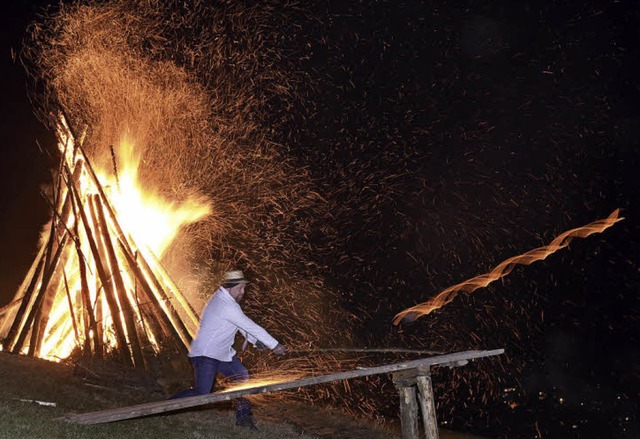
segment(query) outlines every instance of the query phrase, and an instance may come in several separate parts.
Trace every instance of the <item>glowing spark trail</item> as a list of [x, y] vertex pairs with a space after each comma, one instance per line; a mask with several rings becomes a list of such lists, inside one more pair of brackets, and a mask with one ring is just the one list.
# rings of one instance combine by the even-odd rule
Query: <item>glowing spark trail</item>
[[401, 322], [411, 322], [451, 302], [460, 292], [471, 293], [480, 288], [488, 286], [492, 282], [509, 274], [516, 265], [529, 265], [537, 261], [543, 260], [557, 251], [568, 246], [574, 237], [585, 238], [592, 234], [602, 232], [624, 218], [619, 217], [620, 209], [616, 209], [608, 218], [599, 220], [581, 227], [567, 231], [556, 237], [549, 245], [537, 248], [520, 255], [512, 257], [504, 261], [489, 272], [472, 278], [444, 290], [431, 300], [403, 310], [394, 317], [393, 323], [397, 325]]

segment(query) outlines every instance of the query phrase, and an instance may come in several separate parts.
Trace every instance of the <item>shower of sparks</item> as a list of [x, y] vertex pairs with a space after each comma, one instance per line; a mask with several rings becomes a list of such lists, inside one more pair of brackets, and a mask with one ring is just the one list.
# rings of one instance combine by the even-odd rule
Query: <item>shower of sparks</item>
[[501, 263], [489, 272], [472, 278], [447, 288], [431, 300], [406, 309], [396, 315], [393, 322], [397, 325], [402, 322], [411, 322], [444, 306], [454, 300], [460, 292], [471, 293], [509, 274], [516, 265], [529, 265], [537, 261], [543, 260], [552, 254], [568, 246], [574, 238], [585, 238], [595, 233], [601, 233], [624, 218], [619, 217], [619, 209], [615, 209], [608, 218], [596, 221], [587, 225], [567, 231], [559, 235], [548, 245], [531, 250], [523, 254], [509, 258]]
[[[187, 226], [161, 252], [161, 263], [198, 310], [218, 285], [222, 271], [231, 267], [241, 267], [253, 279], [246, 298], [248, 315], [261, 314], [257, 320], [284, 343], [306, 345], [322, 340], [322, 345], [354, 344], [348, 325], [357, 319], [339, 307], [333, 290], [325, 288], [317, 270], [322, 265], [310, 259], [310, 238], [331, 208], [310, 181], [307, 169], [288, 156], [282, 141], [287, 121], [272, 121], [272, 107], [290, 108], [298, 106], [301, 97], [293, 91], [307, 75], [292, 63], [283, 42], [285, 16], [304, 12], [273, 3], [250, 7], [233, 2], [211, 5], [205, 1], [132, 2], [117, 0], [66, 5], [30, 27], [30, 36], [21, 58], [40, 86], [35, 100], [40, 116], [54, 128], [61, 112], [91, 160], [120, 191], [128, 193], [127, 162], [136, 170], [136, 182], [148, 196], [161, 197], [169, 205], [182, 205], [189, 200], [207, 199], [207, 216]], [[289, 359], [278, 366], [288, 374], [292, 369], [331, 372], [352, 362], [352, 356], [308, 355]], [[324, 392], [323, 397], [306, 390], [301, 397], [335, 403], [348, 393]], [[127, 199], [126, 215], [135, 220], [140, 202]], [[274, 369], [256, 358], [253, 370]], [[156, 222], [152, 220], [134, 233], [144, 235]]]

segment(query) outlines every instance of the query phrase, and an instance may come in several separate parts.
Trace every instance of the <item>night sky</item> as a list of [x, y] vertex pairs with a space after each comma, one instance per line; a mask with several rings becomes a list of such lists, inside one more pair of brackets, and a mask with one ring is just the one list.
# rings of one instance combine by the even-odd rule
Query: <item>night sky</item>
[[0, 252], [0, 263], [3, 268], [0, 278], [0, 296], [4, 304], [10, 300], [29, 267], [35, 254], [39, 230], [49, 217], [49, 208], [40, 194], [40, 186], [49, 182], [51, 175], [48, 170], [50, 161], [48, 156], [42, 153], [39, 145], [46, 149], [54, 145], [54, 138], [36, 118], [27, 94], [26, 79], [24, 69], [14, 57], [19, 52], [22, 39], [27, 26], [36, 16], [46, 2], [17, 1], [3, 6], [1, 34], [2, 38], [0, 60], [2, 96], [1, 117], [2, 128], [1, 132], [2, 158], [0, 162], [2, 183], [0, 191], [0, 215], [2, 227], [0, 233], [2, 248]]
[[[285, 111], [274, 101], [272, 125], [281, 128], [275, 136], [299, 165], [308, 169], [318, 192], [341, 209], [330, 223], [316, 225], [313, 262], [320, 268], [326, 286], [341, 291], [341, 306], [361, 316], [360, 338], [373, 345], [407, 345], [449, 350], [506, 348], [508, 361], [502, 362], [489, 401], [462, 392], [460, 404], [449, 393], [438, 414], [452, 426], [499, 437], [629, 437], [640, 437], [640, 266], [638, 149], [640, 134], [640, 8], [636, 1], [446, 2], [314, 2], [303, 17], [296, 33], [284, 36], [310, 80], [298, 86], [305, 105]], [[39, 188], [50, 179], [48, 157], [38, 146], [52, 147], [52, 135], [34, 118], [26, 90], [23, 70], [11, 57], [36, 9], [33, 2], [17, 2], [2, 15], [2, 115], [0, 295], [3, 305], [10, 299], [33, 259], [39, 228], [46, 221], [48, 209]], [[617, 207], [627, 219], [601, 234], [578, 240], [546, 261], [519, 268], [502, 281], [457, 301], [407, 327], [392, 328], [390, 322], [396, 312], [425, 300], [449, 286], [485, 272], [507, 258], [546, 244], [562, 232], [608, 216]], [[436, 395], [445, 393], [446, 381], [436, 383]]]

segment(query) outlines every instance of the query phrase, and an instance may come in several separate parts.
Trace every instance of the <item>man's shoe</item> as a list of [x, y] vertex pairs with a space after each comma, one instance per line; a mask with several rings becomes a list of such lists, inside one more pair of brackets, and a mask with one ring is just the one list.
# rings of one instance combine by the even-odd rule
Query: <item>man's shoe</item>
[[255, 424], [254, 420], [252, 416], [246, 416], [236, 421], [236, 425], [245, 428], [252, 430], [258, 430], [258, 429]]

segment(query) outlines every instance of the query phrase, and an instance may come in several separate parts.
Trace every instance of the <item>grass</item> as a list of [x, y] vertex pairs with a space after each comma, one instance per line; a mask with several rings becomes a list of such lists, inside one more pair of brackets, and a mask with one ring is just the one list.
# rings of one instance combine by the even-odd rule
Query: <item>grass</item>
[[[325, 437], [361, 437], [385, 439], [394, 435], [362, 422], [358, 422], [339, 414], [300, 404], [281, 402], [255, 403], [255, 411], [260, 431], [252, 432], [235, 426], [234, 411], [228, 406], [220, 406], [97, 425], [79, 425], [69, 423], [61, 419], [68, 412], [80, 413], [164, 399], [166, 395], [156, 386], [141, 386], [128, 384], [119, 378], [95, 385], [78, 374], [81, 370], [68, 365], [0, 352], [0, 438], [118, 438], [154, 439], [191, 438], [315, 438], [304, 431], [315, 430]], [[311, 420], [312, 414], [315, 427], [310, 428], [281, 421], [287, 418], [302, 422]], [[55, 406], [42, 405], [36, 402], [55, 403]]]

